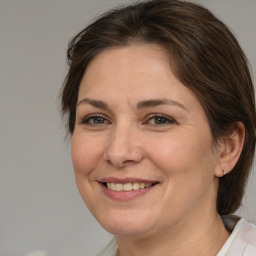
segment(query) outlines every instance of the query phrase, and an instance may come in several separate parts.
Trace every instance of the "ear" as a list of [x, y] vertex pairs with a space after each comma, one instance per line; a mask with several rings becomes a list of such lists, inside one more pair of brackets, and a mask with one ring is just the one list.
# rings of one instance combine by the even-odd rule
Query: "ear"
[[245, 128], [243, 123], [239, 122], [238, 122], [234, 124], [232, 133], [228, 136], [224, 138], [223, 139], [219, 148], [220, 149], [219, 154], [219, 165], [215, 172], [215, 176], [220, 177], [224, 175], [229, 173], [234, 167], [238, 161], [242, 151], [244, 143], [245, 135]]

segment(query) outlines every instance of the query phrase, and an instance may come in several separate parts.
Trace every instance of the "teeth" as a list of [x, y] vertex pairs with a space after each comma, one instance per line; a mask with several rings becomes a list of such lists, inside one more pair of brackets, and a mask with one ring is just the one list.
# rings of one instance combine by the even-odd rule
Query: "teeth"
[[115, 190], [116, 184], [115, 183], [111, 183], [111, 190]]
[[107, 188], [111, 190], [118, 191], [129, 191], [142, 189], [147, 188], [153, 185], [151, 184], [153, 183], [123, 183], [125, 184], [119, 183], [109, 183], [108, 181], [107, 186]]
[[133, 183], [133, 190], [139, 190], [140, 188], [140, 184], [138, 183]]
[[125, 183], [123, 186], [124, 191], [130, 191], [134, 188], [133, 187], [132, 183]]
[[145, 187], [145, 183], [140, 183], [139, 186], [140, 189], [143, 189]]
[[116, 183], [115, 186], [115, 190], [118, 191], [123, 191], [124, 189], [124, 185], [119, 183]]

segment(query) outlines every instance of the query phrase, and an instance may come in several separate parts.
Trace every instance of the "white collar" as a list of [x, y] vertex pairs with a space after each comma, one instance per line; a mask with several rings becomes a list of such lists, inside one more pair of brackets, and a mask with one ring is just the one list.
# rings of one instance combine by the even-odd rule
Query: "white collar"
[[246, 223], [247, 225], [247, 221], [245, 219], [241, 218], [237, 223], [234, 228], [231, 234], [219, 252], [216, 256], [225, 256], [229, 249], [231, 245], [242, 228]]

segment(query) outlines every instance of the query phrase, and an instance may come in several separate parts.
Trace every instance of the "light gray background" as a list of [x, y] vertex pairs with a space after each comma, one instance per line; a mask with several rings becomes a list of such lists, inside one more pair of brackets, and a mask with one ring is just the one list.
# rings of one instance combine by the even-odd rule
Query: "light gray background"
[[[69, 144], [64, 142], [65, 133], [59, 118], [57, 95], [67, 70], [65, 55], [68, 41], [94, 17], [113, 6], [128, 1], [116, 0], [107, 1], [99, 0], [0, 0], [0, 118], [0, 256], [6, 256], [23, 255], [37, 249], [42, 249], [48, 251], [50, 255], [94, 255], [111, 237], [95, 222], [82, 201], [77, 191], [73, 175]], [[256, 0], [200, 0], [196, 1], [208, 7], [232, 28], [249, 58], [255, 75], [256, 73], [256, 54], [255, 50], [256, 42]], [[251, 220], [256, 223], [255, 184], [255, 169], [244, 200], [244, 206], [239, 213]]]

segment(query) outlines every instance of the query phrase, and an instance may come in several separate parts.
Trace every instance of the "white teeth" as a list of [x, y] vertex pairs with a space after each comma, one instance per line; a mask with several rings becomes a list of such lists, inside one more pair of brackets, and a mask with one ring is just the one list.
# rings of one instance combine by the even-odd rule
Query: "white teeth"
[[115, 190], [116, 184], [115, 183], [111, 183], [111, 188], [110, 186], [111, 190]]
[[129, 191], [142, 189], [147, 188], [153, 185], [151, 184], [153, 183], [123, 183], [125, 184], [119, 183], [109, 183], [108, 181], [107, 186], [107, 188], [111, 190], [118, 191]]
[[140, 184], [138, 183], [133, 183], [133, 190], [139, 190], [140, 188]]
[[131, 191], [133, 187], [131, 183], [125, 183], [123, 187], [124, 189], [124, 191]]
[[140, 189], [143, 189], [145, 187], [145, 183], [140, 183], [139, 186]]
[[124, 184], [116, 183], [115, 186], [115, 190], [118, 191], [123, 191], [124, 189]]

